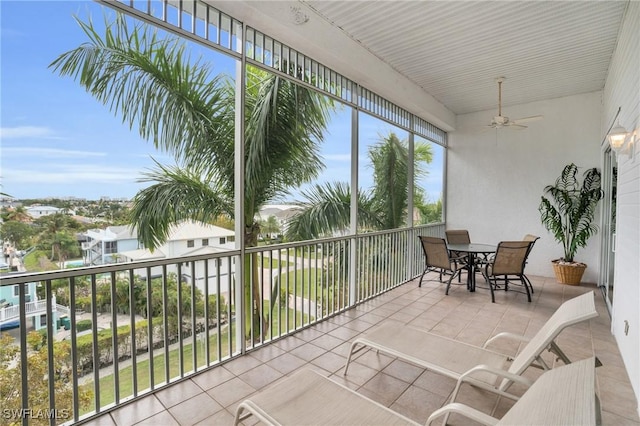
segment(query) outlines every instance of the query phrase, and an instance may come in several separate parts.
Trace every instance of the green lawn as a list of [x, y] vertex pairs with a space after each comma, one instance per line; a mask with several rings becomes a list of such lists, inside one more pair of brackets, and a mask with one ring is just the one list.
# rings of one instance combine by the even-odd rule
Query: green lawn
[[289, 264], [289, 263], [284, 256], [279, 262], [277, 258], [277, 253], [273, 253], [274, 257], [261, 256], [262, 262], [262, 268], [269, 269], [278, 269], [279, 267], [286, 268]]
[[[297, 326], [299, 327], [310, 322], [313, 318], [306, 315], [302, 316], [298, 311], [297, 316], [293, 309], [280, 309], [279, 316], [276, 310], [271, 322], [271, 327], [266, 338], [271, 338], [271, 332], [275, 338], [279, 333], [286, 333], [287, 329], [292, 330]], [[115, 402], [114, 376], [111, 374], [100, 378], [100, 407]], [[129, 366], [119, 370], [119, 395], [120, 399], [133, 395], [133, 368]], [[139, 391], [150, 388], [149, 359], [137, 361], [137, 386]], [[154, 381], [156, 385], [165, 381], [165, 360], [164, 349], [155, 349], [154, 363]], [[184, 372], [193, 371], [193, 344], [191, 338], [186, 338], [183, 347], [183, 365]], [[179, 348], [169, 350], [169, 378], [175, 378], [180, 376], [180, 367]], [[212, 329], [210, 339], [210, 359], [213, 363], [218, 359], [217, 346], [218, 336]], [[224, 327], [222, 332], [221, 351], [222, 358], [229, 356], [229, 335], [228, 328]], [[197, 342], [196, 347], [196, 357], [199, 370], [206, 364], [204, 348], [204, 343]], [[93, 410], [95, 404], [95, 394], [90, 406], [80, 414]], [[269, 311], [269, 303], [265, 302], [264, 307], [265, 311]], [[235, 332], [232, 328], [231, 339], [235, 338]], [[93, 389], [93, 383], [84, 385]]]
[[323, 274], [323, 270], [314, 268], [306, 268], [303, 270], [298, 270], [294, 272], [290, 272], [282, 275], [281, 277], [283, 286], [288, 284], [289, 293], [293, 295], [295, 290], [295, 295], [298, 297], [311, 298], [312, 300], [316, 300], [316, 287], [319, 292], [322, 292]]

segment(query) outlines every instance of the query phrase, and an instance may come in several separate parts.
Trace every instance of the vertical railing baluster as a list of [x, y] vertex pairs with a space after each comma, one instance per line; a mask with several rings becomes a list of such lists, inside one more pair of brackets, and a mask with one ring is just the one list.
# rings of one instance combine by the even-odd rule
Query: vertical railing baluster
[[119, 404], [120, 400], [119, 371], [119, 367], [118, 334], [117, 309], [116, 279], [116, 273], [112, 271], [110, 275], [111, 285], [111, 317], [112, 343], [113, 365], [114, 387], [115, 404]]
[[[204, 324], [203, 335], [204, 343], [203, 347], [204, 351], [204, 366], [207, 367], [210, 365], [210, 342], [209, 321], [211, 313], [209, 310], [209, 264], [210, 260], [206, 259], [203, 266], [204, 272]], [[219, 296], [216, 296], [216, 303], [219, 304]], [[219, 295], [219, 291], [217, 294]]]
[[365, 236], [356, 240], [358, 242], [357, 247], [357, 251], [358, 261], [357, 266], [358, 270], [357, 275], [358, 279], [358, 284], [360, 291], [359, 302], [367, 299], [370, 285], [363, 277], [365, 274], [371, 263], [370, 249], [371, 236]]
[[[253, 254], [247, 253], [244, 255], [249, 257], [242, 263], [244, 268], [244, 262], [248, 262], [249, 266], [249, 273], [245, 275], [245, 279], [249, 284], [249, 294], [248, 292], [249, 302], [245, 301], [245, 305], [241, 307], [243, 308], [241, 312], [244, 312], [245, 307], [249, 306], [249, 312], [248, 314], [250, 319], [249, 324], [245, 325], [250, 328], [249, 329], [250, 342], [248, 344], [252, 346], [255, 339], [254, 334], [255, 330], [253, 326], [254, 321], [255, 309], [257, 309], [254, 302], [253, 287], [253, 283], [254, 277], [252, 272], [253, 270], [253, 262], [254, 264]], [[243, 285], [243, 291], [247, 291], [244, 288], [244, 282]]]
[[155, 389], [154, 353], [153, 334], [153, 323], [152, 300], [152, 288], [151, 267], [146, 267], [146, 277], [145, 281], [146, 285], [147, 305], [146, 309], [147, 315], [147, 346], [149, 365], [149, 384], [151, 390]]
[[388, 266], [389, 264], [389, 276], [385, 283], [385, 287], [388, 287], [391, 282], [395, 279], [395, 275], [396, 265], [392, 261], [393, 257], [392, 256], [394, 252], [395, 248], [395, 233], [391, 233], [385, 238], [388, 240], [389, 248], [385, 255], [386, 259], [385, 261]]
[[269, 278], [268, 282], [269, 288], [269, 304], [270, 310], [269, 308], [268, 314], [269, 328], [269, 332], [270, 340], [273, 340], [274, 336], [273, 325], [273, 309], [271, 309], [272, 305], [275, 309], [274, 301], [273, 288], [274, 283], [273, 280], [273, 260], [274, 262], [273, 254], [273, 250], [269, 250], [269, 265], [268, 269], [269, 273]]
[[[192, 261], [191, 264], [191, 298], [191, 317], [192, 339], [192, 363], [193, 361], [192, 369], [193, 373], [198, 371], [197, 365], [197, 351], [198, 347], [197, 342], [196, 312], [196, 282], [197, 278], [195, 265], [196, 261]], [[207, 303], [206, 298], [205, 300], [205, 306]]]
[[277, 321], [278, 327], [277, 336], [282, 336], [282, 307], [284, 302], [286, 304], [286, 300], [284, 301], [282, 299], [282, 276], [283, 272], [282, 270], [283, 266], [282, 261], [281, 251], [279, 248], [277, 251], [278, 272], [277, 279], [277, 292], [276, 298], [278, 306], [277, 307]]
[[[22, 386], [21, 387], [21, 407], [24, 412], [29, 409], [28, 390], [29, 377], [28, 376], [28, 347], [26, 327], [19, 327], [20, 341], [20, 362]], [[27, 324], [26, 317], [26, 296], [25, 285], [21, 283], [22, 284], [18, 284], [19, 304], [20, 302], [19, 312], [20, 324]], [[29, 420], [26, 415], [22, 417], [22, 426], [29, 426]]]
[[178, 341], [179, 376], [180, 378], [184, 377], [184, 352], [183, 337], [182, 316], [183, 318], [182, 305], [183, 302], [182, 297], [182, 263], [178, 262], [177, 265], [177, 311]]
[[138, 392], [137, 361], [136, 327], [135, 320], [135, 302], [134, 273], [133, 269], [129, 269], [129, 298], [130, 320], [130, 333], [131, 345], [130, 345], [132, 365], [132, 388], [133, 396], [137, 398]]
[[[335, 249], [334, 253], [338, 253], [339, 258], [339, 262], [333, 264], [334, 272], [334, 276], [338, 277], [339, 287], [339, 310], [342, 310], [346, 303], [346, 298], [347, 284], [346, 277], [343, 272], [343, 265], [345, 262], [345, 258], [347, 251], [347, 245], [344, 241], [340, 241], [334, 244], [335, 247], [337, 244], [337, 249]], [[351, 266], [355, 268], [355, 265]]]
[[[290, 313], [289, 315], [290, 305], [289, 301], [290, 297], [290, 288], [289, 281], [291, 270], [288, 266], [291, 263], [288, 254], [288, 248], [286, 250], [287, 271], [285, 275], [286, 285], [286, 298], [285, 306], [286, 304], [285, 316], [286, 330], [286, 334], [289, 334], [290, 330], [290, 324], [289, 326], [290, 318]], [[294, 321], [295, 319], [295, 311], [294, 313]], [[294, 270], [295, 268], [295, 261], [294, 263]]]
[[[344, 263], [345, 248], [342, 240], [338, 242], [334, 242], [334, 255], [333, 276], [338, 278], [339, 309], [341, 310], [343, 306], [344, 302], [345, 282], [343, 282], [343, 276], [341, 268], [341, 264]], [[336, 263], [336, 258], [339, 258], [339, 263]], [[337, 250], [335, 247], [337, 245]]]
[[[232, 276], [231, 272], [232, 262], [232, 258], [228, 256], [227, 261], [227, 267], [229, 279], [229, 297], [230, 299], [227, 303], [227, 317], [228, 325], [227, 329], [228, 341], [228, 349], [229, 351], [228, 356], [231, 357], [234, 353], [233, 349], [234, 345], [233, 337], [235, 336], [234, 327], [234, 318], [232, 317], [232, 313], [231, 306], [232, 308], [231, 299], [232, 301], [235, 293], [231, 291], [232, 287], [231, 284]], [[221, 345], [220, 329], [220, 325], [218, 323], [218, 329], [219, 341], [218, 345]], [[243, 311], [242, 309], [238, 310], [236, 306], [236, 312], [241, 315]], [[235, 327], [238, 327], [237, 318], [235, 320], [236, 322]], [[242, 285], [242, 283], [235, 283], [235, 285]], [[221, 361], [221, 358], [218, 359]]]
[[[293, 299], [294, 309], [294, 330], [299, 329], [298, 318], [298, 301], [297, 297], [298, 271], [298, 263], [297, 248], [294, 247], [294, 257], [293, 255], [295, 265], [293, 279], [293, 295], [294, 295]], [[303, 312], [300, 314], [303, 315]]]
[[161, 281], [162, 285], [163, 309], [163, 331], [164, 335], [163, 337], [164, 341], [163, 343], [164, 359], [165, 381], [167, 385], [170, 381], [169, 343], [168, 322], [168, 290], [167, 267], [166, 265], [162, 265]]
[[[47, 382], [48, 380], [49, 402], [49, 406], [50, 412], [54, 412], [55, 408], [55, 384], [56, 378], [54, 352], [53, 316], [53, 310], [52, 305], [53, 303], [52, 284], [51, 280], [46, 280], [45, 283], [46, 317], [47, 343], [47, 360], [48, 364], [47, 369], [48, 373]], [[51, 426], [55, 425], [55, 416], [50, 416], [49, 423]]]
[[[222, 346], [221, 323], [221, 277], [220, 279], [221, 270], [220, 265], [221, 263], [219, 257], [216, 260], [216, 296], [217, 294], [216, 314], [217, 352], [217, 360], [219, 363], [222, 359]], [[230, 267], [229, 266], [227, 277], [228, 275], [228, 297], [232, 296], [231, 287], [231, 276], [232, 276]], [[229, 314], [228, 321], [228, 327], [231, 328], [231, 317]], [[231, 304], [229, 299], [228, 306], [232, 305]]]
[[311, 284], [312, 280], [311, 271], [311, 246], [310, 244], [306, 246], [307, 256], [306, 265], [307, 263], [307, 273], [308, 299], [308, 319], [307, 324], [311, 323], [311, 304], [313, 296], [312, 297]]
[[315, 299], [315, 317], [317, 322], [319, 317], [318, 312], [318, 308], [319, 302], [318, 300], [322, 301], [322, 296], [318, 297], [318, 281], [323, 279], [319, 275], [318, 262], [318, 245], [314, 243], [314, 250], [315, 256], [314, 265]]
[[[301, 296], [300, 294], [301, 319], [300, 326], [305, 326], [305, 288], [309, 281], [305, 279], [305, 246], [300, 246], [295, 248], [296, 258], [298, 258], [298, 250], [299, 248], [301, 260], [300, 262], [301, 266], [300, 283]], [[307, 324], [309, 320], [309, 313], [307, 308]], [[305, 281], [307, 281], [306, 284], [305, 286]]]
[[92, 318], [92, 345], [93, 365], [94, 387], [95, 409], [98, 414], [101, 406], [100, 401], [100, 378], [99, 374], [100, 362], [98, 345], [97, 314], [97, 299], [96, 294], [97, 290], [96, 279], [96, 273], [91, 274], [91, 296]]
[[78, 365], [76, 325], [76, 312], [75, 308], [76, 304], [75, 291], [75, 277], [70, 277], [69, 282], [69, 309], [71, 348], [71, 362], [72, 376], [73, 398], [73, 417], [74, 421], [79, 421], [79, 398], [78, 375]]

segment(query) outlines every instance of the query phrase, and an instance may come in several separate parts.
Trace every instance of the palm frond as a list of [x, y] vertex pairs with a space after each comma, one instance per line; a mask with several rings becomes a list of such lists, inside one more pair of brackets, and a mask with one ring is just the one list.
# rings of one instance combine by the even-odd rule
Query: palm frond
[[[302, 205], [303, 210], [290, 220], [286, 233], [287, 239], [292, 240], [306, 240], [331, 235], [335, 232], [348, 230], [351, 222], [350, 212], [351, 198], [351, 193], [348, 183], [333, 182], [322, 185], [316, 185], [309, 190], [302, 193], [306, 200]], [[358, 192], [358, 227], [364, 229], [379, 229], [382, 224], [375, 210], [372, 198], [369, 194], [363, 191]]]
[[175, 167], [169, 167], [157, 164], [157, 168], [145, 174], [143, 181], [152, 181], [156, 183], [142, 190], [134, 197], [131, 212], [132, 224], [137, 227], [139, 239], [146, 247], [153, 249], [162, 244], [167, 238], [171, 225], [186, 220], [195, 220], [205, 223], [211, 223], [221, 216], [233, 217], [233, 196], [225, 186], [224, 180], [217, 180], [215, 175], [200, 174], [192, 170]]
[[252, 198], [246, 201], [248, 205], [259, 205], [273, 198], [287, 194], [289, 189], [300, 185], [316, 177], [324, 166], [319, 154], [319, 149], [330, 113], [334, 106], [332, 101], [315, 92], [280, 77], [254, 68], [248, 67], [246, 106], [247, 110], [245, 166], [245, 181], [247, 192]]
[[89, 93], [132, 128], [137, 127], [141, 137], [152, 142], [160, 149], [173, 152], [183, 159], [197, 151], [197, 147], [205, 141], [219, 140], [227, 129], [218, 118], [222, 113], [218, 76], [212, 78], [209, 65], [199, 60], [192, 60], [186, 52], [185, 45], [177, 39], [160, 37], [143, 24], [136, 24], [131, 29], [124, 16], [119, 13], [113, 22], [106, 21], [105, 36], [100, 36], [91, 21], [85, 23], [75, 18], [89, 40], [78, 47], [62, 54], [51, 63], [49, 67], [62, 76], [68, 76], [79, 82]]

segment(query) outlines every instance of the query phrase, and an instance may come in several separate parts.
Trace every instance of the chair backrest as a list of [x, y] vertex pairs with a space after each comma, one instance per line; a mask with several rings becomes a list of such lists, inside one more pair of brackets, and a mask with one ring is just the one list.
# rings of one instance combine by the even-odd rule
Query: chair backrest
[[529, 248], [529, 252], [527, 254], [527, 258], [535, 243], [540, 237], [535, 235], [530, 234], [526, 234], [523, 238], [523, 241], [527, 241], [531, 242], [531, 244]]
[[446, 241], [450, 244], [468, 244], [471, 242], [468, 230], [445, 230]]
[[[523, 373], [534, 361], [554, 340], [565, 328], [598, 316], [595, 306], [593, 290], [571, 299], [563, 303], [532, 338], [522, 350], [514, 359], [509, 368], [509, 372], [519, 375]], [[500, 388], [504, 389], [511, 383], [505, 379], [502, 383]]]
[[490, 275], [500, 275], [523, 274], [527, 256], [533, 243], [530, 241], [503, 241], [498, 244], [493, 262], [490, 271]]
[[451, 263], [445, 240], [442, 238], [426, 236], [418, 236], [420, 240], [426, 260], [426, 265], [433, 267], [451, 270]]

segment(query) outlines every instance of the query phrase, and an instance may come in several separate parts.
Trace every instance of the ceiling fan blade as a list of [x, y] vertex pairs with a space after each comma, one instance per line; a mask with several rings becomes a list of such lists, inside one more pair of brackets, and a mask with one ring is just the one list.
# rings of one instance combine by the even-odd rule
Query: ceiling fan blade
[[519, 124], [529, 122], [537, 121], [542, 119], [545, 117], [542, 115], [537, 115], [535, 116], [525, 117], [512, 120], [513, 123]]
[[516, 124], [515, 122], [511, 122], [504, 127], [516, 130], [522, 130], [527, 128], [527, 126], [519, 124]]

